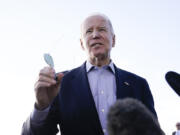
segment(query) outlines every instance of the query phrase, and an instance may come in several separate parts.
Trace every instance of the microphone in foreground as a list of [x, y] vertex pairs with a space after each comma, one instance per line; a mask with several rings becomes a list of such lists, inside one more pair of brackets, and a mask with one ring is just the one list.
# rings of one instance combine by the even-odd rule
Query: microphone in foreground
[[180, 74], [177, 73], [173, 71], [170, 71], [166, 73], [165, 78], [168, 83], [175, 92], [180, 96]]

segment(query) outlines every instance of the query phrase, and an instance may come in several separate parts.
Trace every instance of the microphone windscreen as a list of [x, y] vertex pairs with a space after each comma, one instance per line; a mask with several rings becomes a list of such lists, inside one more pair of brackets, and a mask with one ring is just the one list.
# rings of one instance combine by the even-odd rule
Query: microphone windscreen
[[170, 71], [166, 73], [165, 78], [168, 83], [175, 92], [180, 96], [180, 74], [177, 73], [173, 71]]

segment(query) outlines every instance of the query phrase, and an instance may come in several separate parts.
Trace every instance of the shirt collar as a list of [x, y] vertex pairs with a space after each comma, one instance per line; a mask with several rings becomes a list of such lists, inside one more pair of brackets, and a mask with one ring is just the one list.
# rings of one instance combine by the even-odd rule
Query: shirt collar
[[[97, 67], [93, 65], [88, 61], [86, 61], [86, 72], [90, 72], [92, 69], [97, 68]], [[109, 68], [110, 68], [110, 69], [115, 75], [115, 70], [114, 65], [112, 61], [112, 59], [109, 64], [102, 67]]]

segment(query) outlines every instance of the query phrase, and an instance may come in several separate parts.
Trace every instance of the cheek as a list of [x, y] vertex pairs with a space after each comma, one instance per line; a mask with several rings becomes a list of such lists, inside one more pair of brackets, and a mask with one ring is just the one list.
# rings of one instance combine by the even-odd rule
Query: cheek
[[105, 42], [110, 46], [108, 47], [112, 47], [113, 45], [113, 40], [111, 36], [110, 36], [108, 37], [107, 37]]
[[89, 50], [90, 49], [89, 45], [90, 47], [90, 40], [87, 38], [84, 40], [86, 49]]

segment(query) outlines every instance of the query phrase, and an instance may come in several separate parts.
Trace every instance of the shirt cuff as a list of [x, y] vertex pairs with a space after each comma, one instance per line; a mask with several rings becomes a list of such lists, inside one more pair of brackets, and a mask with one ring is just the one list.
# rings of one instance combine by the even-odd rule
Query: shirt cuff
[[46, 109], [39, 111], [41, 110], [37, 110], [34, 106], [34, 109], [30, 116], [31, 122], [35, 124], [38, 124], [43, 123], [47, 116], [49, 112], [50, 108], [50, 107], [49, 105]]

